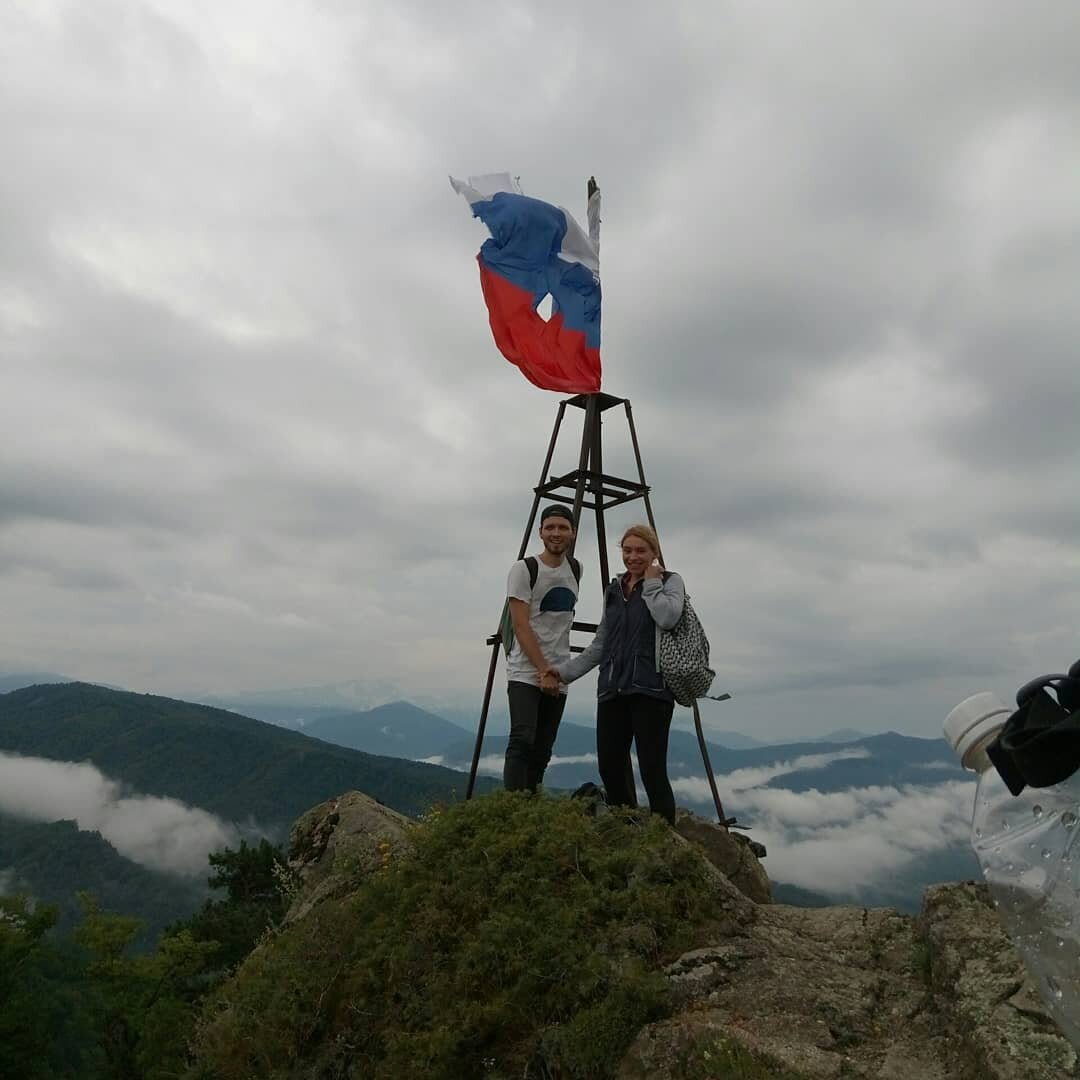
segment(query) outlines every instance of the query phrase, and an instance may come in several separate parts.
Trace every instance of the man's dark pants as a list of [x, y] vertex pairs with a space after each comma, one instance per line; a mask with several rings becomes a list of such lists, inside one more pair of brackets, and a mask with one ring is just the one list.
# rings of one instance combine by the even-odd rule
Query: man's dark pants
[[550, 759], [567, 696], [563, 694], [552, 695], [543, 693], [537, 686], [510, 680], [508, 687], [510, 722], [510, 736], [505, 755], [503, 779], [506, 790], [534, 790], [542, 782], [544, 773]]

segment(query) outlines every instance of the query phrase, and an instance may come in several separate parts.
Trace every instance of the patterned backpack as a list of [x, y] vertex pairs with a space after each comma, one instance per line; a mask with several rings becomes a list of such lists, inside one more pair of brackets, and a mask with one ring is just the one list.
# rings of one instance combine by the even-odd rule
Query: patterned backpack
[[658, 654], [659, 671], [678, 704], [689, 707], [699, 698], [706, 697], [716, 674], [709, 666], [709, 641], [687, 594], [680, 618], [670, 630], [660, 630]]

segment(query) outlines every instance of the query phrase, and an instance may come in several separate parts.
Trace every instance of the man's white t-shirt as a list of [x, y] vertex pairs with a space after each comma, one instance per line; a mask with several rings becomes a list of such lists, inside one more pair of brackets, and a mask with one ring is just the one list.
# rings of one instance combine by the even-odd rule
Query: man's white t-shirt
[[[548, 566], [536, 555], [538, 571], [535, 587], [530, 588], [528, 568], [523, 559], [515, 562], [509, 572], [507, 590], [508, 598], [530, 602], [529, 621], [544, 657], [552, 664], [561, 665], [571, 658], [569, 637], [578, 595], [578, 586], [568, 557], [557, 567]], [[523, 650], [516, 637], [507, 662], [507, 676], [509, 680], [539, 686], [539, 674]]]

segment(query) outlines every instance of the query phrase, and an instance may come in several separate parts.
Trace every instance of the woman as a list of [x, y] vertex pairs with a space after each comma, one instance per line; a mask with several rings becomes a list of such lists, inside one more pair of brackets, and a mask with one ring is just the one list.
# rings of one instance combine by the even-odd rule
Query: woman
[[565, 684], [574, 681], [598, 665], [597, 751], [600, 776], [610, 804], [635, 805], [627, 763], [631, 741], [635, 744], [639, 770], [648, 797], [650, 809], [675, 824], [675, 802], [667, 771], [667, 746], [675, 699], [657, 670], [658, 633], [675, 625], [682, 614], [685, 598], [684, 583], [678, 574], [665, 572], [659, 561], [659, 545], [655, 531], [647, 525], [632, 525], [622, 535], [621, 548], [626, 574], [612, 580], [605, 592], [602, 619], [591, 645], [575, 658], [552, 669]]

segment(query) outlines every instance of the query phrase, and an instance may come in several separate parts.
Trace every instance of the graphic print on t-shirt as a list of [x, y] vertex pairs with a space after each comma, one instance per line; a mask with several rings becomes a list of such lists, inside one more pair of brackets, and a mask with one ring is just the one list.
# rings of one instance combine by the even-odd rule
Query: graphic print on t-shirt
[[540, 612], [574, 612], [576, 604], [576, 595], [568, 588], [561, 586], [555, 586], [547, 591], [541, 600], [539, 607]]

